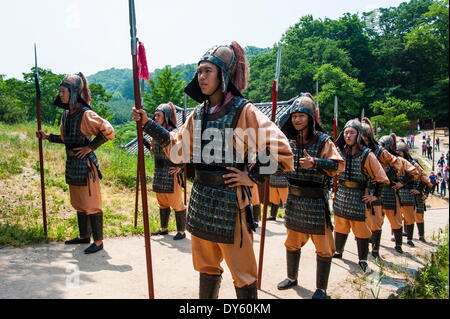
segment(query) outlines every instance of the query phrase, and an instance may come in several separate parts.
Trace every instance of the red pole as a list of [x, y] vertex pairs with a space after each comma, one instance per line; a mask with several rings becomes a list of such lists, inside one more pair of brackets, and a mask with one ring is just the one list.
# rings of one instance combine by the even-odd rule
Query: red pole
[[[266, 222], [267, 208], [269, 200], [269, 178], [266, 178], [264, 184], [264, 204], [262, 218], [262, 227], [261, 232], [260, 247], [258, 268], [257, 289], [261, 289], [262, 276], [263, 262], [264, 248], [265, 244]], [[271, 119], [274, 123], [276, 118], [277, 100], [277, 96], [276, 85], [278, 81], [274, 80], [272, 86], [272, 110]]]
[[136, 186], [135, 203], [135, 212], [134, 223], [134, 227], [137, 227], [138, 209], [139, 190], [139, 166], [137, 166], [137, 170], [136, 175], [137, 173], [136, 180]]
[[[138, 154], [139, 179], [141, 187], [143, 218], [145, 243], [146, 256], [149, 297], [150, 299], [154, 299], [154, 291], [153, 280], [152, 263], [148, 214], [147, 190], [146, 183], [145, 165], [144, 154], [144, 145], [142, 120], [137, 123]], [[133, 68], [133, 78], [134, 88], [135, 106], [138, 110], [142, 109], [142, 103], [139, 82], [139, 72], [137, 56], [136, 20], [134, 0], [129, 0], [130, 25], [131, 43], [132, 62]]]
[[[142, 205], [143, 215], [144, 231], [146, 255], [149, 296], [150, 299], [154, 299], [153, 275], [152, 270], [152, 259], [151, 254], [148, 210], [147, 193], [144, 155], [143, 142], [143, 134], [142, 121], [137, 122], [138, 153], [138, 166], [139, 172], [138, 177], [140, 182], [141, 188]], [[139, 85], [139, 81], [137, 71], [137, 56], [133, 54], [133, 69], [135, 104], [137, 109], [142, 109]]]
[[[333, 119], [333, 130], [334, 140], [336, 140], [337, 136], [337, 120], [335, 116]], [[337, 176], [334, 176], [333, 179], [333, 184], [332, 186], [334, 195], [336, 195], [337, 187]]]

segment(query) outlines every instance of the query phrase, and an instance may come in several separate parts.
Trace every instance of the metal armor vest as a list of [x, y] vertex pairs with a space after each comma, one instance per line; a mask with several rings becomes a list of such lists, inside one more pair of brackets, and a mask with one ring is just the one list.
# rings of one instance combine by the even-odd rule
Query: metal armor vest
[[[426, 206], [425, 202], [422, 197], [424, 196], [423, 192], [419, 193], [421, 194], [415, 195], [416, 203], [416, 213], [420, 213], [423, 214], [426, 210]], [[420, 190], [420, 189], [424, 189], [426, 187], [426, 183], [420, 180], [416, 180], [415, 182], [414, 180], [414, 188]]]
[[[400, 200], [400, 206], [416, 206], [416, 199], [415, 195], [411, 194], [410, 191], [415, 188], [415, 181], [410, 181], [405, 185], [401, 188], [399, 189], [398, 193]], [[398, 176], [401, 181], [405, 175], [406, 174], [403, 174]], [[410, 162], [413, 165], [415, 165], [416, 161], [412, 159]]]
[[[234, 240], [234, 235], [236, 218], [239, 211], [237, 203], [236, 188], [229, 188], [226, 184], [209, 185], [207, 179], [198, 177], [203, 176], [222, 175], [230, 172], [226, 170], [227, 166], [237, 167], [236, 156], [232, 145], [228, 145], [228, 149], [232, 151], [233, 159], [227, 161], [224, 148], [223, 146], [220, 155], [214, 154], [215, 162], [208, 164], [207, 160], [212, 158], [212, 155], [202, 156], [202, 164], [195, 164], [196, 172], [196, 178], [193, 185], [188, 211], [187, 224], [188, 231], [200, 238], [214, 242], [231, 244]], [[222, 138], [222, 147], [225, 143], [225, 129], [230, 128], [234, 129], [244, 106], [249, 102], [241, 97], [234, 97], [226, 106], [225, 104], [218, 113], [206, 116], [206, 121], [203, 113], [205, 109], [204, 105], [197, 107], [194, 119], [202, 121], [202, 133], [205, 129], [212, 128], [216, 128], [215, 132], [221, 134]], [[210, 140], [199, 143], [194, 141], [194, 154], [203, 154], [203, 151], [214, 138], [210, 138]]]
[[301, 189], [312, 189], [317, 193], [324, 195], [313, 198], [305, 196], [297, 196], [289, 192], [287, 202], [285, 214], [286, 228], [302, 233], [313, 234], [325, 234], [326, 222], [329, 218], [330, 211], [328, 204], [328, 183], [329, 177], [322, 172], [315, 168], [301, 168], [299, 165], [299, 160], [304, 157], [303, 149], [305, 149], [313, 157], [320, 157], [324, 145], [329, 136], [320, 132], [316, 132], [311, 142], [306, 145], [302, 149], [298, 147], [296, 141], [290, 139], [290, 145], [294, 154], [295, 171], [287, 173], [290, 186], [296, 185]]
[[87, 106], [80, 109], [80, 110], [73, 114], [69, 114], [68, 109], [63, 115], [62, 121], [63, 123], [63, 132], [64, 142], [66, 149], [67, 156], [65, 178], [67, 184], [77, 186], [87, 186], [89, 173], [91, 173], [92, 168], [87, 165], [89, 161], [91, 165], [95, 165], [98, 171], [98, 175], [101, 180], [102, 176], [99, 169], [97, 158], [94, 152], [88, 153], [83, 159], [75, 157], [72, 150], [75, 148], [87, 146], [90, 141], [86, 136], [81, 133], [80, 128], [82, 118], [85, 111], [90, 110]]
[[287, 188], [289, 185], [287, 178], [285, 173], [281, 172], [277, 172], [274, 174], [270, 175], [269, 182], [270, 187], [275, 188]]
[[311, 142], [305, 145], [299, 147], [295, 140], [289, 140], [290, 144], [294, 157], [295, 170], [292, 172], [288, 172], [287, 175], [290, 184], [296, 184], [296, 181], [303, 182], [311, 182], [323, 185], [327, 182], [327, 176], [315, 168], [301, 168], [299, 162], [300, 164], [300, 159], [304, 157], [304, 149], [313, 157], [319, 157], [325, 143], [329, 136], [321, 132], [316, 132]]
[[169, 167], [175, 167], [176, 165], [174, 164], [167, 158], [159, 144], [155, 139], [154, 142], [154, 148], [153, 146], [155, 166], [153, 181], [153, 191], [159, 193], [174, 193], [174, 175], [169, 174]]
[[[394, 210], [396, 209], [396, 197], [395, 192], [392, 188], [392, 184], [388, 184], [390, 185], [380, 187], [380, 192], [379, 197], [372, 205], [376, 206], [380, 206], [381, 205], [383, 209]], [[378, 160], [381, 155], [384, 148], [378, 145], [377, 145], [374, 153]], [[389, 178], [391, 179], [390, 175], [395, 174], [396, 174], [395, 169], [392, 167], [387, 167], [388, 171], [387, 173]], [[390, 173], [388, 173], [389, 171], [390, 169]], [[383, 168], [385, 168], [384, 165]]]
[[[351, 161], [343, 156], [346, 160], [345, 171], [338, 175], [339, 184], [338, 184], [336, 196], [333, 205], [335, 215], [346, 219], [358, 221], [365, 221], [365, 211], [366, 207], [361, 197], [364, 196], [365, 189], [367, 188], [368, 177], [363, 172], [364, 163], [367, 157], [370, 152], [369, 148], [364, 147], [361, 153], [355, 157], [351, 157]], [[353, 182], [358, 184], [358, 187], [351, 187], [345, 186], [346, 182]]]

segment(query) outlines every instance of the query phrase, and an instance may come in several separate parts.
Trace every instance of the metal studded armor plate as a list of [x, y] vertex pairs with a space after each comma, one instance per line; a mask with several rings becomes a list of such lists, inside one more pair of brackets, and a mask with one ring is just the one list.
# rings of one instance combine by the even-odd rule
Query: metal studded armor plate
[[169, 167], [175, 167], [176, 165], [171, 162], [166, 156], [163, 151], [159, 143], [155, 139], [153, 148], [154, 154], [155, 168], [154, 173], [152, 191], [159, 193], [174, 193], [174, 175], [169, 174]]
[[[416, 200], [415, 195], [411, 194], [410, 191], [415, 188], [414, 187], [414, 181], [410, 181], [404, 186], [398, 190], [398, 193], [400, 201], [400, 206], [416, 206]], [[405, 175], [399, 175], [399, 179], [402, 180], [404, 176]]]
[[[424, 199], [423, 201], [423, 197], [424, 195], [422, 191], [420, 194], [416, 195], [415, 194], [416, 204], [416, 213], [421, 213], [423, 214], [426, 210], [426, 205]], [[426, 186], [426, 184], [420, 180], [416, 180], [414, 183], [415, 185], [415, 189], [424, 189]]]
[[81, 133], [80, 128], [82, 118], [85, 111], [90, 110], [87, 106], [80, 109], [80, 110], [73, 114], [69, 114], [69, 111], [65, 111], [62, 119], [63, 123], [63, 133], [67, 156], [65, 178], [67, 184], [77, 186], [87, 186], [89, 173], [91, 172], [91, 168], [88, 166], [88, 162], [97, 167], [99, 179], [102, 176], [99, 169], [99, 165], [95, 153], [93, 152], [88, 153], [83, 159], [75, 157], [73, 150], [75, 148], [87, 146], [90, 141], [86, 136]]
[[288, 196], [285, 215], [285, 224], [287, 228], [298, 232], [312, 234], [325, 234], [326, 223], [326, 219], [329, 214], [328, 199], [326, 193], [328, 182], [328, 177], [321, 172], [316, 168], [301, 168], [299, 164], [299, 159], [305, 156], [303, 152], [304, 148], [313, 157], [319, 157], [325, 143], [329, 136], [318, 131], [311, 142], [306, 145], [298, 147], [296, 141], [290, 139], [290, 145], [294, 154], [295, 171], [287, 173], [289, 184], [294, 185], [298, 185], [300, 189], [307, 187], [313, 187], [317, 188], [317, 193], [322, 192], [323, 196], [316, 198], [310, 198], [302, 196], [296, 196], [290, 191]]
[[[214, 242], [231, 244], [234, 240], [234, 235], [236, 218], [239, 211], [237, 202], [236, 188], [230, 188], [224, 184], [220, 185], [209, 185], [196, 180], [193, 187], [188, 210], [187, 225], [187, 230], [197, 237]], [[217, 128], [216, 132], [222, 134], [222, 141], [225, 145], [225, 129], [235, 127], [241, 111], [248, 101], [240, 97], [234, 97], [228, 104], [223, 106], [221, 111], [215, 114], [207, 116], [205, 121], [203, 112], [205, 107], [203, 105], [198, 107], [195, 111], [195, 120], [201, 120], [202, 130], [210, 128]], [[224, 148], [222, 148], [223, 152], [219, 156], [216, 154], [207, 154], [201, 158], [202, 164], [195, 164], [196, 168], [206, 172], [211, 171], [217, 174], [221, 172], [224, 174], [229, 173], [225, 167], [237, 167], [235, 152], [232, 149], [233, 155], [233, 159], [227, 161]], [[214, 138], [213, 137], [208, 141], [203, 141], [200, 143], [194, 139], [194, 154], [202, 154], [203, 151]], [[216, 162], [208, 163], [213, 157]], [[233, 145], [228, 145], [228, 147], [233, 147]], [[219, 164], [217, 160], [221, 161]]]
[[[378, 199], [371, 205], [376, 206], [382, 206], [383, 209], [394, 210], [396, 209], [397, 202], [396, 201], [396, 193], [392, 188], [392, 184], [385, 186], [380, 186], [380, 195]], [[384, 148], [376, 144], [374, 155], [379, 159], [380, 155], [381, 155]], [[391, 176], [396, 175], [396, 170], [392, 167], [388, 167], [389, 174], [387, 171], [388, 176], [391, 180]], [[382, 166], [384, 167], [386, 171], [386, 167]]]
[[388, 185], [390, 186], [385, 186], [381, 187], [381, 194], [380, 196], [381, 200], [381, 204], [383, 209], [394, 210], [396, 209], [397, 202], [396, 201], [396, 196], [395, 192], [392, 188], [392, 185]]
[[277, 188], [285, 188], [289, 187], [289, 185], [286, 174], [284, 172], [280, 171], [279, 171], [272, 175], [270, 175], [269, 181], [270, 187]]
[[[357, 157], [352, 157], [350, 164], [346, 159], [346, 167], [344, 172], [338, 175], [339, 183], [337, 188], [336, 197], [333, 204], [334, 214], [337, 216], [351, 220], [360, 221], [365, 221], [365, 215], [366, 207], [361, 197], [364, 196], [365, 189], [362, 185], [367, 185], [368, 178], [363, 173], [363, 168], [365, 160], [370, 152], [370, 148], [364, 148]], [[356, 182], [362, 186], [359, 188], [352, 188], [345, 186], [345, 181]]]

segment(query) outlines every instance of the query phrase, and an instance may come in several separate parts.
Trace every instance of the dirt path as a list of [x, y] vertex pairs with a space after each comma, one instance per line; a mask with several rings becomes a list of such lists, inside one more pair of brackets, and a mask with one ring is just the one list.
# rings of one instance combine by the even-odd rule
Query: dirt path
[[[147, 298], [147, 284], [144, 242], [142, 237], [105, 239], [105, 250], [96, 254], [86, 256], [83, 252], [87, 245], [67, 246], [61, 243], [54, 243], [30, 246], [25, 248], [0, 248], [0, 298]], [[362, 275], [357, 266], [357, 257], [356, 242], [350, 234], [343, 260], [333, 260], [328, 292], [334, 298], [372, 298], [371, 287], [379, 298], [386, 298], [407, 283], [407, 273], [412, 274], [425, 264], [425, 255], [436, 249], [435, 241], [431, 240], [432, 235], [445, 227], [448, 223], [448, 204], [445, 208], [428, 210], [426, 214], [426, 234], [431, 243], [426, 244], [416, 241], [417, 247], [412, 249], [404, 245], [405, 254], [401, 256], [395, 254], [390, 239], [389, 222], [384, 223], [381, 255], [386, 261], [382, 271], [386, 274], [380, 279], [379, 273], [380, 269], [370, 258], [370, 266], [374, 271], [369, 275]], [[173, 231], [168, 237], [157, 236], [152, 238], [151, 245], [153, 258], [155, 293], [155, 298], [165, 298], [196, 299], [198, 295], [198, 274], [193, 269], [191, 257], [191, 245], [189, 233], [186, 240], [172, 241]], [[299, 287], [285, 291], [279, 291], [276, 287], [277, 283], [285, 278], [285, 228], [281, 220], [276, 222], [268, 222], [262, 288], [258, 297], [267, 299], [278, 298], [286, 299], [303, 298], [310, 298], [315, 290], [315, 263], [314, 245], [310, 242], [303, 248], [299, 274]], [[224, 271], [220, 298], [236, 298], [230, 274], [224, 262]], [[254, 251], [258, 259], [260, 236], [260, 227], [255, 237]], [[398, 266], [395, 272], [387, 270], [393, 264]]]

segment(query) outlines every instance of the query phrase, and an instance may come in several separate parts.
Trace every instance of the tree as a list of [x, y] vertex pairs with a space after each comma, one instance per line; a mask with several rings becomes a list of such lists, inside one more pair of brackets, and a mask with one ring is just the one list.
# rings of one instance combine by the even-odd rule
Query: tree
[[406, 43], [406, 50], [411, 56], [410, 62], [411, 68], [415, 70], [412, 81], [412, 86], [417, 96], [426, 106], [426, 111], [424, 116], [436, 119], [440, 119], [444, 116], [444, 123], [448, 123], [448, 77], [449, 41], [448, 37], [449, 23], [449, 0], [433, 2], [429, 7], [429, 11], [422, 15], [423, 22], [415, 26], [410, 32], [405, 35]]
[[314, 77], [319, 83], [319, 101], [321, 118], [324, 125], [328, 131], [332, 131], [332, 121], [334, 109], [334, 100], [336, 95], [338, 97], [339, 105], [339, 114], [338, 118], [341, 126], [348, 120], [352, 118], [359, 117], [362, 107], [360, 101], [363, 95], [365, 84], [351, 77], [344, 72], [339, 67], [335, 67], [330, 64], [323, 64], [318, 70]]
[[183, 103], [183, 90], [185, 85], [184, 81], [180, 78], [180, 74], [177, 72], [173, 73], [171, 68], [167, 66], [159, 72], [156, 76], [156, 81], [150, 78], [150, 88], [151, 92], [149, 93], [144, 92], [144, 107], [147, 112], [153, 113], [154, 111], [160, 104], [169, 102], [170, 101], [176, 105], [180, 107]]
[[100, 116], [112, 123], [114, 116], [110, 109], [109, 105], [107, 103], [112, 99], [112, 95], [106, 93], [106, 91], [101, 84], [90, 84], [89, 86], [91, 93], [91, 105], [94, 111]]
[[[39, 68], [41, 96], [41, 114], [43, 122], [49, 124], [57, 124], [62, 114], [62, 109], [55, 106], [54, 101], [58, 93], [60, 84], [65, 75], [59, 74], [55, 74], [49, 69], [43, 69]], [[29, 73], [23, 73], [25, 88], [24, 94], [18, 98], [27, 105], [28, 117], [29, 120], [36, 120], [36, 114], [35, 90], [34, 81], [34, 66]]]
[[413, 120], [417, 119], [418, 115], [423, 111], [423, 104], [417, 101], [405, 100], [398, 99], [394, 97], [388, 97], [383, 101], [378, 100], [370, 104], [370, 108], [376, 113], [382, 113], [386, 111], [384, 110], [390, 109], [395, 110], [396, 114], [404, 114], [408, 120]]
[[382, 129], [378, 134], [379, 136], [386, 135], [394, 132], [398, 135], [402, 136], [406, 133], [406, 129], [412, 120], [416, 119], [418, 114], [422, 111], [423, 105], [421, 102], [406, 100], [402, 100], [392, 97], [388, 97], [386, 100], [382, 101], [381, 100], [373, 102], [370, 107], [374, 112], [383, 114], [371, 117], [371, 120], [376, 127]]
[[0, 75], [0, 121], [8, 123], [15, 123], [20, 122], [26, 120], [27, 115], [21, 106], [21, 101], [12, 94], [11, 95], [10, 86], [8, 82], [4, 81], [4, 75]]

